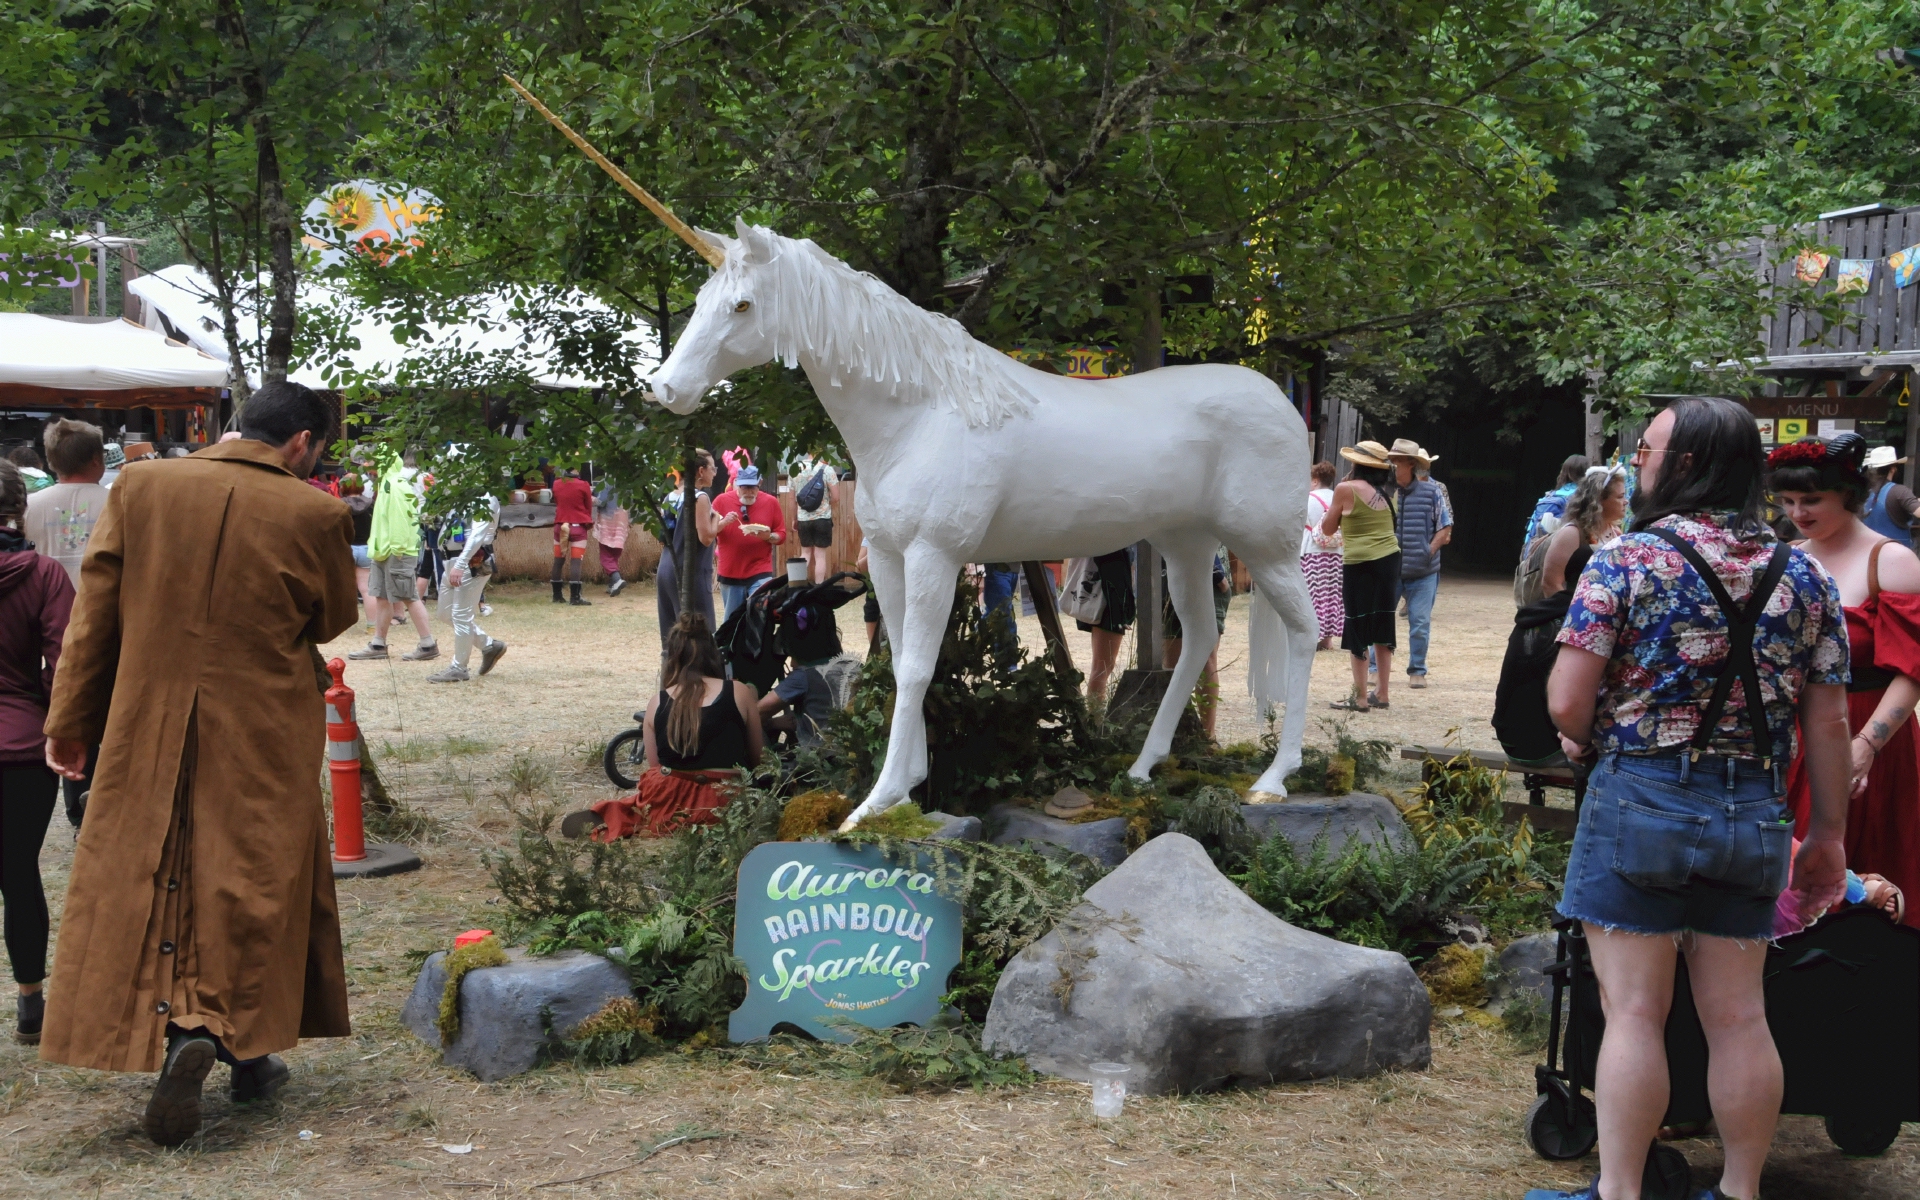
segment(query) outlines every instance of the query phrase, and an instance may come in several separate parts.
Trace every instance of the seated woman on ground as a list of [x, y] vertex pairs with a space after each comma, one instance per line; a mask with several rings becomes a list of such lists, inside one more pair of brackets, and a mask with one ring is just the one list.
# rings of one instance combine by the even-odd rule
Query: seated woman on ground
[[729, 798], [719, 790], [721, 785], [740, 782], [746, 769], [759, 765], [763, 735], [754, 690], [749, 684], [727, 681], [718, 650], [700, 614], [683, 612], [667, 637], [662, 675], [663, 687], [646, 708], [643, 724], [647, 766], [636, 795], [597, 802], [589, 810], [568, 814], [560, 832], [567, 837], [590, 835], [601, 842], [638, 835], [663, 838], [688, 825], [712, 823]]

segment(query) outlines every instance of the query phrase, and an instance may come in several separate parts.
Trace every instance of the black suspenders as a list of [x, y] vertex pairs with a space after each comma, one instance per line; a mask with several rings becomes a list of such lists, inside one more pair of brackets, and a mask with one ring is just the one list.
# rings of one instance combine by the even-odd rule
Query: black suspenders
[[1692, 545], [1668, 529], [1655, 527], [1646, 530], [1666, 541], [1685, 558], [1705, 584], [1727, 619], [1728, 655], [1717, 676], [1711, 697], [1691, 743], [1691, 759], [1695, 761], [1705, 752], [1723, 714], [1734, 679], [1742, 681], [1746, 712], [1753, 727], [1754, 742], [1764, 769], [1772, 769], [1773, 749], [1754, 656], [1754, 637], [1758, 621], [1784, 573], [1792, 551], [1788, 543], [1778, 542], [1763, 574], [1755, 586], [1744, 608], [1735, 605], [1720, 578]]

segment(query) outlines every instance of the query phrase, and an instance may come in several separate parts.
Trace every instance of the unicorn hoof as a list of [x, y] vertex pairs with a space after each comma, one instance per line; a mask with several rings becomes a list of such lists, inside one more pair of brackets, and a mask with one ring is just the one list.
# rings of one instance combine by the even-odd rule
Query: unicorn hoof
[[859, 820], [857, 814], [851, 814], [837, 828], [837, 832], [845, 833], [853, 831], [858, 826]]
[[1266, 804], [1287, 802], [1288, 796], [1283, 793], [1276, 793], [1256, 789], [1248, 792], [1243, 801], [1248, 804]]

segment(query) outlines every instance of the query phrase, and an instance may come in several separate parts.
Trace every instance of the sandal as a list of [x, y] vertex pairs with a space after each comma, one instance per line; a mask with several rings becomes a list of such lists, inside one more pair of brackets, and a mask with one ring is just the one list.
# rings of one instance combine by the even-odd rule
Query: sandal
[[1390, 711], [1390, 704], [1380, 699], [1377, 693], [1370, 693], [1368, 699], [1370, 707], [1384, 711]]
[[1329, 707], [1334, 710], [1364, 713], [1371, 711], [1369, 706], [1356, 703], [1352, 696], [1340, 701], [1330, 703]]

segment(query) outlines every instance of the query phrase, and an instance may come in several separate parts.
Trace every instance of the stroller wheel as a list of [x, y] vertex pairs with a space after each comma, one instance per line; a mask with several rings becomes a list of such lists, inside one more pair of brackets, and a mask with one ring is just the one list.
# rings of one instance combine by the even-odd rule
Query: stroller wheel
[[1688, 1200], [1694, 1195], [1690, 1163], [1680, 1151], [1669, 1145], [1656, 1143], [1651, 1146], [1643, 1173], [1642, 1194], [1643, 1200]]
[[1554, 1161], [1575, 1160], [1591, 1152], [1597, 1140], [1597, 1125], [1591, 1102], [1584, 1097], [1573, 1097], [1570, 1103], [1551, 1093], [1542, 1093], [1527, 1111], [1525, 1128], [1529, 1145], [1541, 1157]]
[[631, 790], [638, 787], [640, 777], [646, 770], [643, 729], [630, 729], [611, 739], [604, 749], [602, 764], [607, 777], [617, 787], [623, 790]]
[[1897, 1117], [1879, 1114], [1850, 1113], [1826, 1116], [1824, 1123], [1829, 1139], [1846, 1155], [1860, 1157], [1871, 1157], [1881, 1155], [1900, 1134], [1901, 1124]]

